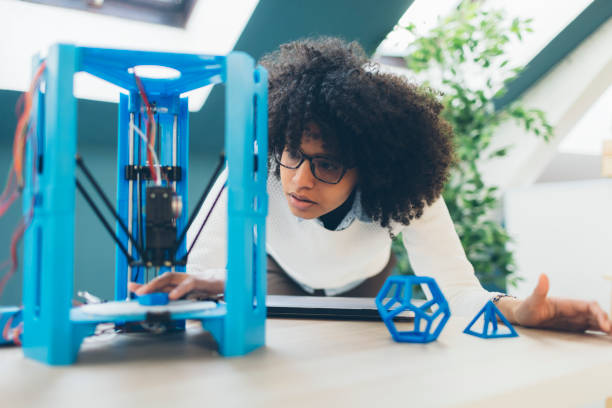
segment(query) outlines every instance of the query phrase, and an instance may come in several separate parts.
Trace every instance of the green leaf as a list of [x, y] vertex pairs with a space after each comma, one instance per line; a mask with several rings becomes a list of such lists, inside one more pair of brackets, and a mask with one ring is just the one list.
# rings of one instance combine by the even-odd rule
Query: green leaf
[[508, 149], [509, 148], [503, 148], [496, 150], [489, 155], [489, 158], [503, 157], [507, 155]]

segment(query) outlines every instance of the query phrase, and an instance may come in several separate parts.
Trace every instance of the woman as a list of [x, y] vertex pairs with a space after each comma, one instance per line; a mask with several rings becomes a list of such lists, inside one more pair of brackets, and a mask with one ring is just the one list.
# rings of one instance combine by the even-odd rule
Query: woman
[[[548, 279], [543, 274], [532, 295], [524, 300], [485, 291], [480, 285], [464, 252], [441, 194], [453, 159], [452, 129], [440, 116], [442, 106], [430, 91], [418, 87], [397, 76], [378, 72], [359, 45], [332, 38], [298, 40], [282, 45], [279, 50], [264, 57], [260, 63], [269, 71], [269, 139], [271, 172], [268, 183], [269, 213], [267, 220], [268, 294], [375, 296], [393, 267], [393, 258], [390, 251], [392, 238], [400, 233], [416, 274], [435, 277], [455, 314], [472, 316], [491, 298], [512, 324], [582, 331], [590, 329], [612, 333], [610, 319], [596, 303], [547, 297]], [[224, 291], [226, 252], [226, 216], [227, 196], [223, 192], [189, 259], [188, 274], [166, 273], [143, 287], [131, 286], [139, 294], [168, 290], [172, 300], [190, 293], [218, 294]], [[194, 225], [199, 227], [212, 202], [212, 198], [205, 202]], [[224, 183], [223, 173], [208, 197], [215, 197]]]

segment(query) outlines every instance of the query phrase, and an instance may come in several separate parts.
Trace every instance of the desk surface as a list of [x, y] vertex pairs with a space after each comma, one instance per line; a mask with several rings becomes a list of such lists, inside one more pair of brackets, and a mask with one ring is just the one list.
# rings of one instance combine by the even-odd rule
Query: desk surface
[[65, 367], [50, 367], [24, 358], [20, 349], [13, 347], [0, 348], [0, 405], [8, 407], [115, 407], [130, 406], [145, 407], [168, 406], [179, 407], [220, 405], [234, 407], [390, 406], [549, 407], [606, 407], [605, 400], [612, 395], [612, 337], [596, 334], [583, 335], [517, 328], [520, 338], [485, 340], [461, 333], [468, 320], [451, 318], [438, 340], [427, 345], [394, 343], [381, 322], [267, 319], [267, 346], [244, 357], [226, 358], [218, 356], [212, 337], [197, 326], [189, 326], [187, 332], [161, 335], [137, 334], [104, 335], [87, 339], [81, 349], [77, 364]]

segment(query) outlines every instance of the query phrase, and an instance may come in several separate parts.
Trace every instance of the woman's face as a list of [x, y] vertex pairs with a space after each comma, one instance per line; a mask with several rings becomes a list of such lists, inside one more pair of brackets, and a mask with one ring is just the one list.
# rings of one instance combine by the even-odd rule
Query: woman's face
[[[348, 169], [340, 181], [336, 184], [329, 184], [315, 178], [311, 170], [310, 161], [306, 158], [296, 170], [280, 166], [280, 174], [283, 191], [287, 199], [290, 210], [294, 215], [304, 219], [310, 219], [317, 218], [335, 209], [345, 202], [353, 190], [357, 181], [357, 168]], [[313, 138], [308, 135], [320, 131], [317, 125], [311, 123], [303, 135], [300, 149], [306, 156], [320, 156], [334, 159], [324, 148], [322, 140]]]

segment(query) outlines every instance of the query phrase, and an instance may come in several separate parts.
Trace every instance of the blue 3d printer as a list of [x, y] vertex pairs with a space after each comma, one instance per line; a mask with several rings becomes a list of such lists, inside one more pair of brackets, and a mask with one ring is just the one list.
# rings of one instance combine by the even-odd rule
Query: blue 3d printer
[[[184, 271], [189, 250], [184, 236], [199, 208], [189, 217], [181, 208], [187, 208], [188, 128], [187, 99], [181, 94], [210, 84], [225, 83], [226, 101], [225, 145], [226, 164], [222, 159], [216, 173], [227, 164], [228, 224], [227, 278], [224, 302], [190, 301], [175, 307], [170, 303], [162, 316], [179, 326], [186, 319], [200, 320], [217, 341], [220, 353], [226, 356], [242, 355], [265, 344], [265, 302], [266, 286], [265, 219], [267, 212], [267, 73], [246, 54], [234, 51], [225, 57], [91, 48], [59, 44], [51, 47], [45, 61], [46, 66], [32, 115], [37, 119], [33, 137], [28, 141], [25, 160], [26, 182], [23, 192], [24, 214], [33, 214], [24, 238], [23, 351], [27, 357], [53, 365], [70, 364], [75, 361], [83, 338], [93, 334], [98, 323], [111, 322], [122, 324], [146, 320], [153, 314], [145, 307], [124, 307], [136, 303], [128, 296], [127, 281], [145, 282], [146, 269]], [[73, 76], [79, 72], [86, 72], [123, 88], [119, 104], [117, 178], [117, 205], [114, 209], [77, 153], [77, 112], [73, 89]], [[108, 222], [103, 223], [116, 242], [115, 300], [95, 311], [73, 306], [75, 195], [78, 190], [103, 220], [78, 175], [91, 183], [116, 218], [114, 231]], [[140, 78], [133, 72], [137, 66], [159, 66], [172, 68], [180, 73], [177, 77], [166, 79]], [[210, 188], [210, 182], [198, 206]], [[42, 62], [37, 57], [35, 67]]]

